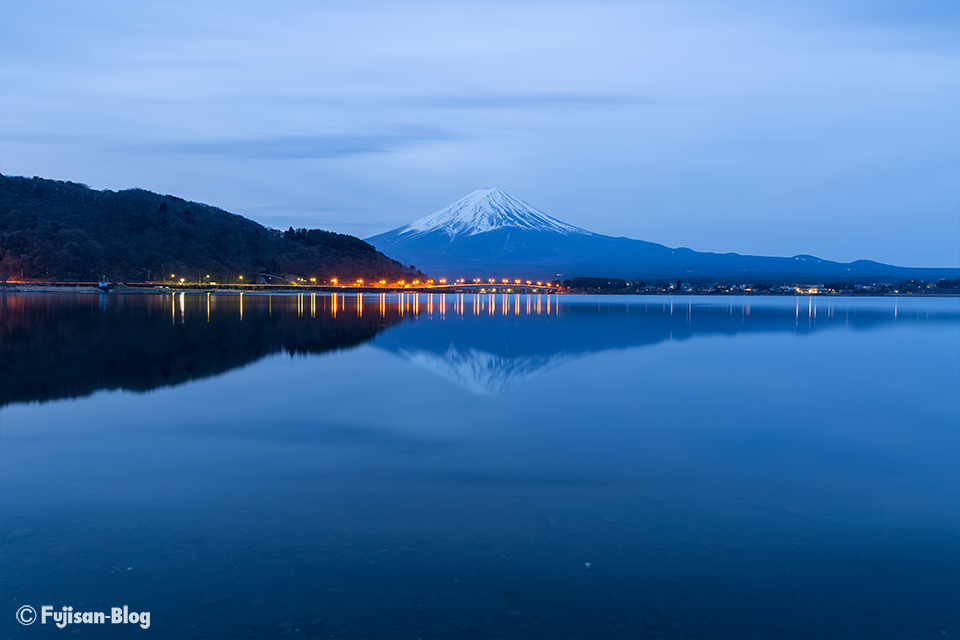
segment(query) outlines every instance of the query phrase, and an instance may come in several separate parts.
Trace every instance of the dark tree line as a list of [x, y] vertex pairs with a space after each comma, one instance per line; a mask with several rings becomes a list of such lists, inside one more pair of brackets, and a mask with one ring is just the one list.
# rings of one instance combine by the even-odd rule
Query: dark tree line
[[0, 176], [0, 278], [7, 280], [12, 278], [90, 281], [104, 275], [115, 281], [162, 281], [174, 274], [191, 282], [203, 278], [220, 282], [235, 282], [241, 275], [250, 283], [259, 272], [324, 281], [335, 277], [343, 281], [386, 279], [390, 282], [423, 275], [378, 252], [372, 245], [352, 236], [314, 229], [292, 229], [282, 232], [211, 206], [143, 190], [97, 191], [81, 184], [34, 178]]
[[563, 281], [563, 286], [568, 289], [605, 292], [624, 291], [628, 285], [624, 279], [616, 278], [588, 277], [576, 277]]

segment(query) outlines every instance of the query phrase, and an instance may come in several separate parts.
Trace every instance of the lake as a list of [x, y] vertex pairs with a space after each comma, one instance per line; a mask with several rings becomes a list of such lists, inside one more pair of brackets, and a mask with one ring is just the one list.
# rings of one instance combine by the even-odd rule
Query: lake
[[[445, 638], [955, 638], [960, 632], [960, 299], [949, 298], [748, 297], [479, 295], [100, 295], [0, 294], [0, 637]], [[16, 623], [22, 606], [106, 613], [105, 624]], [[112, 606], [149, 613], [149, 627], [109, 623]]]

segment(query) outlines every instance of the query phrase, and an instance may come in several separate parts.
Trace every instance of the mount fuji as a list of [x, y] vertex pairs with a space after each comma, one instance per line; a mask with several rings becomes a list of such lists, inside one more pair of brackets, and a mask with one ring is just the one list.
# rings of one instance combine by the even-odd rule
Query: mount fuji
[[403, 237], [408, 240], [439, 232], [448, 236], [451, 241], [458, 237], [471, 236], [507, 228], [554, 233], [562, 235], [579, 234], [592, 235], [588, 231], [565, 223], [549, 216], [496, 187], [477, 190], [443, 209], [415, 221], [390, 233]]
[[592, 276], [638, 279], [707, 279], [730, 282], [821, 281], [868, 281], [886, 278], [922, 278], [960, 275], [960, 269], [905, 268], [864, 260], [848, 263], [833, 262], [807, 255], [785, 258], [699, 252], [685, 248], [671, 248], [651, 242], [597, 234], [558, 220], [498, 188], [485, 188], [473, 192], [453, 204], [404, 226], [366, 239], [380, 251], [437, 278], [516, 277], [546, 279]]

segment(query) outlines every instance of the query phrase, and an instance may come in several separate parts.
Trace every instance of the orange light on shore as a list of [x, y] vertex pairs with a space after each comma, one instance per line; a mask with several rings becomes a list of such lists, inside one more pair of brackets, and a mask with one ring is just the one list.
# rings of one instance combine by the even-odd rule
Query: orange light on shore
[[363, 280], [361, 279], [359, 279], [356, 281], [358, 285], [362, 285], [363, 284]]
[[336, 278], [332, 278], [331, 280], [332, 284], [338, 284], [338, 279]]

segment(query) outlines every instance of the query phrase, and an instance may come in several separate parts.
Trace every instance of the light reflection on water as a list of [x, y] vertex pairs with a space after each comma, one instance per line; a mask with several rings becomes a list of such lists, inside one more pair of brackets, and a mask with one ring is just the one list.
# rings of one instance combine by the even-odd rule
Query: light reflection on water
[[[500, 294], [455, 294], [413, 293], [383, 294], [345, 293], [313, 294], [245, 294], [248, 298], [265, 299], [271, 307], [274, 300], [294, 298], [299, 313], [303, 314], [308, 303], [314, 317], [318, 308], [334, 317], [348, 308], [361, 317], [364, 308], [376, 303], [382, 316], [386, 316], [388, 307], [393, 307], [402, 315], [420, 315], [420, 302], [425, 301], [425, 313], [431, 317], [436, 313], [444, 317], [448, 303], [452, 305], [454, 313], [461, 315], [469, 312], [475, 315], [547, 315], [560, 312], [560, 297], [552, 294]], [[583, 306], [597, 305], [598, 310], [613, 305], [643, 309], [644, 314], [656, 308], [672, 316], [675, 304], [681, 304], [689, 320], [697, 307], [712, 312], [723, 306], [730, 315], [737, 313], [748, 317], [757, 299], [726, 297], [711, 299], [707, 297], [661, 296], [653, 303], [646, 302], [643, 297], [590, 296], [586, 301], [567, 296], [564, 305]], [[897, 319], [899, 306], [903, 301], [898, 298], [873, 299], [863, 298], [823, 298], [803, 296], [799, 297], [763, 299], [762, 305], [778, 308], [795, 307], [795, 319], [815, 320], [818, 313], [834, 318], [838, 307], [845, 316], [869, 314]], [[226, 301], [232, 301], [242, 319], [244, 294], [208, 294], [196, 295], [198, 307], [205, 310], [209, 321], [211, 305]], [[172, 319], [184, 322], [188, 303], [195, 297], [181, 292], [170, 295]], [[912, 313], [919, 303], [917, 299], [907, 301]], [[950, 313], [950, 309], [934, 309], [933, 314]], [[922, 310], [923, 317], [929, 317], [930, 310]], [[591, 298], [603, 298], [596, 304]]]
[[[387, 307], [395, 307], [402, 316], [420, 314], [420, 303], [424, 301], [426, 314], [432, 317], [435, 313], [445, 317], [447, 304], [452, 304], [455, 314], [464, 315], [469, 307], [473, 315], [484, 313], [488, 315], [535, 315], [559, 313], [559, 296], [548, 294], [501, 294], [498, 299], [497, 294], [421, 294], [411, 293], [389, 294], [367, 294], [357, 293], [259, 295], [255, 294], [206, 294], [205, 311], [209, 321], [211, 306], [220, 301], [235, 299], [238, 314], [242, 318], [244, 296], [266, 299], [271, 309], [274, 299], [294, 298], [298, 315], [303, 315], [308, 304], [314, 318], [318, 309], [335, 317], [348, 309], [362, 317], [364, 308], [374, 304], [370, 301], [375, 298], [381, 315], [386, 317]], [[171, 312], [175, 322], [178, 317], [181, 323], [186, 320], [187, 306], [194, 296], [180, 292], [171, 294]]]
[[[151, 633], [175, 637], [885, 637], [949, 637], [956, 634], [960, 554], [958, 535], [960, 386], [960, 303], [955, 299], [576, 297], [517, 294], [347, 294], [327, 295], [1, 296], [0, 301], [0, 604], [8, 621], [20, 603], [70, 605], [80, 610], [124, 604], [152, 612]], [[45, 629], [4, 626], [5, 636], [42, 637]], [[116, 635], [105, 629], [79, 628], [78, 635]]]

